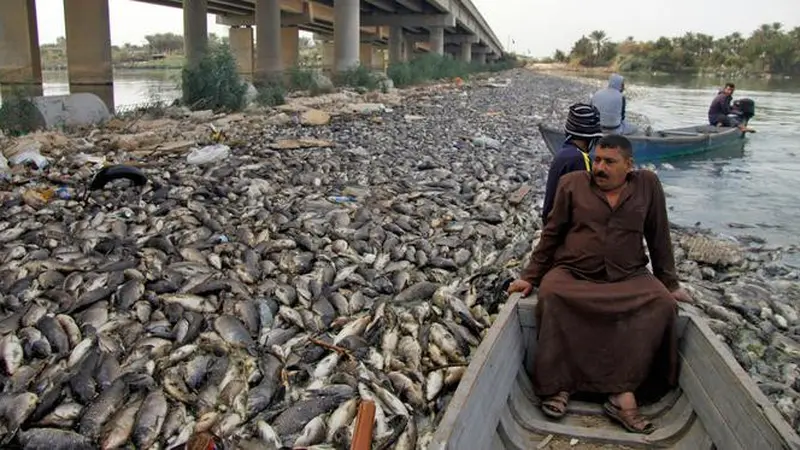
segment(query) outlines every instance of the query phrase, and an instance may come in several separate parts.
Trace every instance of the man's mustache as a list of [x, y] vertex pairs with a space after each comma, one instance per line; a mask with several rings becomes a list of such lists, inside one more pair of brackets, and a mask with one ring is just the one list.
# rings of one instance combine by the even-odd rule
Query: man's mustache
[[593, 174], [598, 178], [603, 178], [607, 179], [608, 178], [608, 174], [602, 171], [597, 171]]

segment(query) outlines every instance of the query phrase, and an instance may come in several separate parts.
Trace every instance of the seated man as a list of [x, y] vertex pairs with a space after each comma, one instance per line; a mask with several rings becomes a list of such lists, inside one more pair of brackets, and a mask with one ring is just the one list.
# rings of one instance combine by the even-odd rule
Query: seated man
[[607, 87], [596, 92], [591, 99], [591, 104], [599, 110], [600, 116], [600, 122], [604, 132], [608, 133], [623, 134], [633, 134], [637, 132], [636, 127], [629, 124], [626, 120], [626, 99], [624, 95], [624, 77], [615, 73], [610, 76]]
[[567, 119], [564, 128], [566, 138], [561, 148], [556, 154], [549, 169], [542, 212], [542, 221], [546, 224], [548, 215], [552, 207], [559, 178], [564, 174], [574, 171], [590, 171], [589, 153], [597, 139], [603, 136], [599, 122], [599, 115], [597, 109], [587, 104], [577, 103], [570, 106]]
[[[535, 286], [539, 288], [536, 314], [538, 338], [532, 378], [535, 393], [544, 399], [542, 409], [547, 416], [558, 418], [565, 414], [570, 394], [578, 392], [608, 394], [605, 412], [629, 431], [648, 434], [654, 430], [653, 424], [639, 414], [634, 391], [675, 386], [677, 379], [677, 336], [674, 328], [677, 315], [677, 301], [691, 301], [676, 277], [665, 197], [660, 181], [652, 171], [633, 170], [631, 142], [623, 136], [607, 135], [598, 142], [591, 172], [574, 172], [561, 177], [552, 212], [529, 264], [508, 290], [528, 295]], [[648, 271], [642, 236], [646, 239], [652, 261], [653, 273]]]
[[731, 107], [732, 96], [736, 86], [732, 83], [726, 83], [725, 87], [723, 88], [711, 102], [708, 112], [708, 116], [709, 124], [713, 126], [720, 126], [729, 127], [740, 126], [737, 120], [729, 115], [732, 112]]

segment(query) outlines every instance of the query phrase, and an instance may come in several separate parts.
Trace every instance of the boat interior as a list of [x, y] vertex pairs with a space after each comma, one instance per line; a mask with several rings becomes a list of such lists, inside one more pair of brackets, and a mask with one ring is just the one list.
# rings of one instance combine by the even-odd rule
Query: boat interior
[[682, 305], [677, 327], [681, 337], [679, 386], [654, 403], [641, 406], [640, 411], [658, 427], [651, 435], [630, 433], [606, 416], [598, 400], [572, 396], [566, 417], [558, 420], [547, 418], [540, 409], [540, 401], [534, 393], [527, 369], [536, 351], [535, 297], [523, 298], [515, 295], [510, 298], [474, 356], [438, 428], [430, 449], [621, 449], [658, 448], [704, 450], [800, 449], [800, 438], [737, 363], [728, 349], [716, 337], [692, 307]]
[[641, 136], [667, 138], [674, 137], [689, 137], [700, 136], [710, 134], [718, 134], [737, 129], [734, 127], [718, 127], [711, 125], [698, 125], [692, 126], [661, 130], [653, 130], [649, 128], [644, 129], [637, 133], [630, 136]]

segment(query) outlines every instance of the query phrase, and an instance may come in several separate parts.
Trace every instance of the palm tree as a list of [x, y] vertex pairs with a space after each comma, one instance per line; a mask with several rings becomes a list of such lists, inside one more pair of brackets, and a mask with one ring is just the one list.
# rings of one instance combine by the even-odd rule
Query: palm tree
[[608, 41], [607, 35], [604, 31], [600, 30], [595, 30], [590, 33], [589, 38], [593, 41], [595, 49], [594, 51], [595, 61], [601, 54], [602, 48], [604, 44]]

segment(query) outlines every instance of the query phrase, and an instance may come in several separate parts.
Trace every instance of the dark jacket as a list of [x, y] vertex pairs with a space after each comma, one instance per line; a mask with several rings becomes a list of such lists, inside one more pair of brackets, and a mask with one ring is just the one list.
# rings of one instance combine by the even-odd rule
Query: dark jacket
[[542, 221], [546, 225], [548, 215], [553, 207], [553, 203], [559, 180], [562, 175], [575, 171], [590, 171], [591, 167], [590, 159], [588, 154], [582, 151], [569, 140], [562, 147], [556, 155], [550, 166], [547, 179], [545, 195], [542, 212]]
[[732, 97], [727, 95], [723, 92], [720, 92], [712, 101], [708, 111], [708, 117], [710, 125], [715, 125], [719, 120], [720, 116], [727, 116], [731, 111], [731, 105]]

